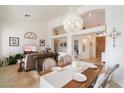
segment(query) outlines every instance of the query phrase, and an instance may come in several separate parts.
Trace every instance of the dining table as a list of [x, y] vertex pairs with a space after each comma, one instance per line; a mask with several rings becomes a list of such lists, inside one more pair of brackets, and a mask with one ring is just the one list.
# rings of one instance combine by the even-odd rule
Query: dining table
[[[103, 65], [99, 64], [93, 64], [97, 66], [97, 68], [93, 68], [87, 67], [85, 65], [85, 69], [80, 71], [80, 73], [86, 76], [87, 78], [88, 79], [82, 82], [77, 81], [73, 79], [71, 75], [72, 75], [72, 71], [69, 69], [67, 68], [69, 68], [73, 65], [69, 64], [65, 64], [63, 65], [59, 66], [65, 70], [63, 71], [57, 72], [57, 73], [55, 72], [50, 69], [48, 70], [42, 71], [39, 73], [40, 77], [40, 87], [43, 88], [90, 88], [92, 84], [96, 79], [100, 72], [102, 71]], [[85, 64], [92, 64], [94, 63], [83, 62], [85, 61], [80, 61], [80, 63]], [[42, 82], [45, 80], [45, 83]], [[46, 85], [45, 87], [43, 86]]]

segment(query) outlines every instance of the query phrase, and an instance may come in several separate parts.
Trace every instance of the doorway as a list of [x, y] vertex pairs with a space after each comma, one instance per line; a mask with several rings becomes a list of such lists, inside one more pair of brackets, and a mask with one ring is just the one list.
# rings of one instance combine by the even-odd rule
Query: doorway
[[54, 40], [54, 51], [58, 51], [59, 47], [59, 40]]
[[96, 37], [96, 57], [101, 57], [102, 56], [102, 52], [105, 52], [105, 36], [99, 36], [101, 37]]

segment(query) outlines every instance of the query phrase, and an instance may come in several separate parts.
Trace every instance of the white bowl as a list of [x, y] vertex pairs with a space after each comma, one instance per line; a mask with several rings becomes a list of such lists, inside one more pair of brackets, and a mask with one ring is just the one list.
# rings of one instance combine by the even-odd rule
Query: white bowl
[[79, 82], [83, 82], [87, 80], [87, 78], [84, 74], [78, 73], [74, 73], [72, 76], [74, 80]]
[[63, 69], [60, 67], [54, 67], [50, 69], [53, 71], [61, 71]]

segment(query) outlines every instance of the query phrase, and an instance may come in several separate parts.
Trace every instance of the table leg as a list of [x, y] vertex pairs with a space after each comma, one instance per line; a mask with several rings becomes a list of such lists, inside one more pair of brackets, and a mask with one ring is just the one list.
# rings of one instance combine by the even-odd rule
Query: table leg
[[23, 71], [23, 67], [22, 66], [24, 62], [20, 62], [19, 65], [18, 72], [22, 72]]

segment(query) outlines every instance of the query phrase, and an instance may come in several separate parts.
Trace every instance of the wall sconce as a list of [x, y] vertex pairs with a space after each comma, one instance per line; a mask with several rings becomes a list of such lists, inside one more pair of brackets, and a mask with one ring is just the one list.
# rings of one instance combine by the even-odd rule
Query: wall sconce
[[110, 36], [113, 40], [113, 47], [115, 47], [115, 39], [121, 35], [121, 32], [119, 32], [118, 33], [117, 28], [113, 28], [113, 31], [109, 34], [109, 38]]

